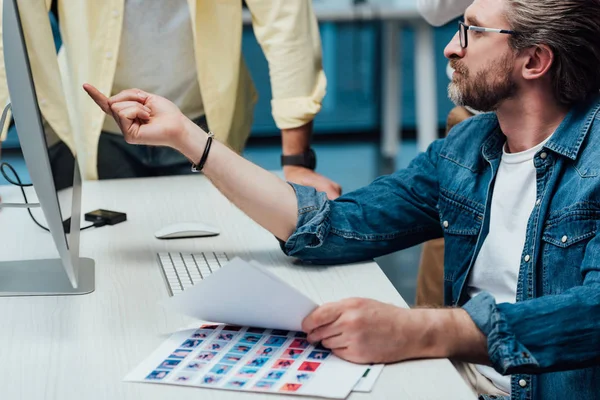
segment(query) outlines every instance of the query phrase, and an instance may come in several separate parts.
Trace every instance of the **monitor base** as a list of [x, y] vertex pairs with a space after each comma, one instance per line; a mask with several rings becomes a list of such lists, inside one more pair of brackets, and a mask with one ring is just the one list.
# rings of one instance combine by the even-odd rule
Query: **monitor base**
[[0, 297], [17, 296], [47, 296], [88, 294], [95, 290], [95, 265], [94, 260], [87, 258], [79, 258], [78, 263], [78, 288], [73, 288], [66, 274], [61, 259], [56, 259], [13, 261], [0, 262]]

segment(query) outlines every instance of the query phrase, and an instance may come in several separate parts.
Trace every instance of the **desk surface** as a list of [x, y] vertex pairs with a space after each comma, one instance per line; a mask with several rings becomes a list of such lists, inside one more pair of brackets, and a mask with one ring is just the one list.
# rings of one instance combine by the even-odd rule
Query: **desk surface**
[[[275, 273], [319, 303], [355, 296], [372, 298], [402, 306], [407, 305], [374, 262], [324, 268], [293, 265], [293, 260], [282, 254], [275, 239], [225, 199], [204, 176], [194, 176], [112, 181], [85, 182], [83, 193], [83, 210], [102, 208], [127, 212], [128, 222], [82, 232], [81, 256], [94, 258], [96, 265], [96, 291], [85, 296], [0, 298], [0, 341], [0, 399], [199, 399], [259, 399], [261, 394], [123, 382], [123, 377], [156, 348], [173, 331], [189, 326], [191, 319], [166, 313], [156, 302], [169, 296], [156, 261], [156, 253], [163, 251], [199, 252], [204, 251], [222, 251], [258, 261], [270, 267]], [[370, 394], [352, 394], [349, 399], [448, 399], [472, 398], [471, 392], [447, 359], [399, 363], [386, 367]], [[23, 209], [5, 209], [0, 212], [0, 260], [51, 258], [57, 256], [49, 234], [36, 227]], [[172, 222], [203, 220], [221, 228], [222, 232], [218, 237], [161, 241], [154, 238], [153, 232]], [[20, 193], [14, 188], [0, 186], [0, 193], [6, 202], [21, 202]]]

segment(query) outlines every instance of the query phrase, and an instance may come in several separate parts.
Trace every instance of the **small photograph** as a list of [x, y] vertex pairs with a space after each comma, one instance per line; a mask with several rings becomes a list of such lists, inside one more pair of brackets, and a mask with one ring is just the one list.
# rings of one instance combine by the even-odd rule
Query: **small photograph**
[[206, 325], [202, 325], [199, 329], [214, 330], [218, 328], [219, 326], [220, 325], [210, 324], [204, 324]]
[[295, 348], [289, 348], [284, 351], [284, 352], [281, 356], [281, 357], [286, 358], [296, 359], [299, 358], [302, 353], [304, 353], [304, 350]]
[[187, 357], [192, 351], [193, 350], [183, 349], [177, 349], [171, 353], [168, 357], [168, 358], [175, 359], [183, 359]]
[[196, 377], [196, 374], [190, 373], [182, 372], [180, 373], [174, 377], [173, 382], [180, 383], [187, 383], [191, 381], [192, 379]]
[[300, 371], [309, 372], [313, 372], [317, 370], [321, 364], [322, 363], [316, 362], [308, 362], [306, 361], [302, 363], [298, 369]]
[[295, 392], [299, 390], [302, 386], [301, 384], [293, 383], [285, 383], [280, 389], [281, 392]]
[[298, 338], [306, 338], [307, 336], [307, 334], [303, 332], [295, 332], [294, 336]]
[[229, 343], [224, 341], [214, 341], [210, 343], [205, 347], [208, 350], [215, 351], [219, 351], [226, 347]]
[[189, 339], [182, 343], [183, 344], [179, 347], [186, 349], [189, 349], [198, 347], [203, 341], [204, 340], [193, 339]]
[[249, 327], [246, 331], [246, 333], [263, 334], [266, 330], [267, 329], [254, 327]]
[[285, 371], [281, 370], [271, 370], [262, 378], [265, 380], [279, 380], [285, 373]]
[[331, 350], [325, 347], [319, 342], [319, 343], [314, 346], [314, 349], [317, 350], [325, 351], [329, 351]]
[[177, 360], [173, 360], [167, 359], [168, 360], [164, 360], [157, 368], [158, 369], [172, 369], [174, 368], [182, 362], [182, 360], [181, 359]]
[[259, 367], [259, 368], [265, 365], [270, 359], [267, 357], [255, 357], [246, 363], [246, 365], [255, 367]]
[[298, 383], [303, 383], [308, 381], [312, 378], [314, 374], [310, 373], [301, 372], [297, 372], [294, 376], [294, 380]]
[[268, 357], [273, 355], [273, 354], [279, 349], [275, 347], [265, 346], [266, 347], [261, 347], [257, 352], [256, 354], [259, 356], [264, 356]]
[[260, 390], [268, 390], [272, 388], [275, 383], [274, 381], [270, 381], [260, 380], [253, 385], [253, 389]]
[[262, 338], [262, 335], [254, 334], [244, 334], [243, 338], [238, 343], [254, 344], [258, 343]]
[[288, 337], [278, 336], [271, 336], [265, 341], [264, 345], [281, 347], [286, 341]]
[[217, 364], [209, 371], [212, 373], [218, 375], [224, 375], [231, 370], [232, 366], [233, 365], [221, 364]]
[[196, 339], [205, 339], [209, 337], [214, 331], [209, 330], [205, 330], [199, 329], [200, 330], [196, 330], [191, 336], [191, 338]]
[[251, 350], [252, 346], [250, 345], [240, 344], [238, 344], [234, 346], [233, 347], [230, 351], [232, 353], [246, 354], [247, 353]]
[[329, 351], [315, 350], [314, 350], [308, 355], [307, 359], [318, 360], [323, 360], [327, 358], [331, 353]]
[[161, 380], [165, 378], [170, 372], [171, 371], [160, 371], [156, 370], [154, 371], [153, 371], [144, 379], [149, 380]]
[[252, 378], [261, 369], [254, 367], [243, 367], [237, 372], [236, 376], [241, 377], [248, 378]]
[[201, 382], [202, 384], [211, 385], [216, 385], [222, 378], [222, 376], [212, 375], [209, 374], [202, 377]]
[[209, 364], [207, 364], [203, 362], [195, 361], [191, 361], [185, 368], [186, 370], [190, 370], [197, 371], [204, 369]]
[[280, 336], [287, 336], [289, 332], [290, 331], [284, 330], [272, 330], [271, 333], [271, 335]]
[[238, 363], [243, 357], [243, 355], [242, 354], [230, 353], [232, 352], [228, 353], [219, 361], [220, 363], [233, 365]]
[[294, 348], [306, 349], [310, 344], [306, 339], [297, 338], [293, 340], [289, 347]]
[[277, 369], [286, 369], [290, 367], [294, 362], [294, 360], [284, 359], [280, 359], [275, 362], [275, 363], [272, 367], [272, 368]]
[[230, 388], [235, 389], [244, 387], [248, 381], [247, 379], [234, 379], [232, 380], [231, 380], [224, 385], [224, 388]]
[[218, 334], [216, 340], [225, 341], [231, 341], [237, 335], [234, 333], [226, 332], [222, 332]]
[[231, 325], [225, 325], [222, 330], [223, 331], [237, 332], [241, 330], [242, 328], [241, 326]]
[[195, 358], [196, 360], [200, 360], [204, 362], [209, 362], [218, 354], [217, 352], [209, 351], [201, 351]]

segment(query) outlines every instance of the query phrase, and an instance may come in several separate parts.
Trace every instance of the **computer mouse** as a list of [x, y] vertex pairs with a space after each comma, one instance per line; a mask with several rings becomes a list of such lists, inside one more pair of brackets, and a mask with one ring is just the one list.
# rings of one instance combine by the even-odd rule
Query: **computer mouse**
[[199, 222], [189, 222], [185, 223], [178, 223], [167, 226], [155, 232], [155, 237], [159, 239], [166, 239], [187, 238], [198, 237], [215, 236], [220, 234], [219, 229], [207, 224]]

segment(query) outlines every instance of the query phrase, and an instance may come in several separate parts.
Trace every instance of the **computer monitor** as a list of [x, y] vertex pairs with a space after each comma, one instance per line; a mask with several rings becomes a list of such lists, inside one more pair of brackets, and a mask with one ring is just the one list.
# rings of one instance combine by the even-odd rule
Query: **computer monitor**
[[[22, 21], [18, 6], [17, 0], [4, 0], [3, 5], [2, 27], [6, 75], [12, 110], [24, 158], [36, 193], [48, 227], [60, 258], [40, 260], [20, 260], [0, 262], [0, 296], [49, 295], [63, 295], [91, 293], [94, 289], [94, 260], [79, 257], [79, 245], [81, 210], [81, 178], [77, 162], [74, 157], [65, 157], [72, 162], [72, 169], [61, 164], [64, 171], [72, 171], [73, 180], [71, 187], [58, 193], [54, 180], [49, 151], [55, 151], [55, 145], [49, 147], [34, 83], [27, 43], [37, 45], [41, 42], [27, 35], [29, 31], [24, 34], [24, 27], [29, 27], [41, 21]], [[69, 193], [71, 223], [68, 236], [63, 226], [63, 211], [59, 199], [65, 200]], [[31, 3], [28, 7], [45, 6], [42, 0], [39, 5]], [[31, 51], [40, 51], [32, 46]], [[65, 152], [65, 146], [60, 151]], [[50, 28], [48, 19], [48, 33]]]

